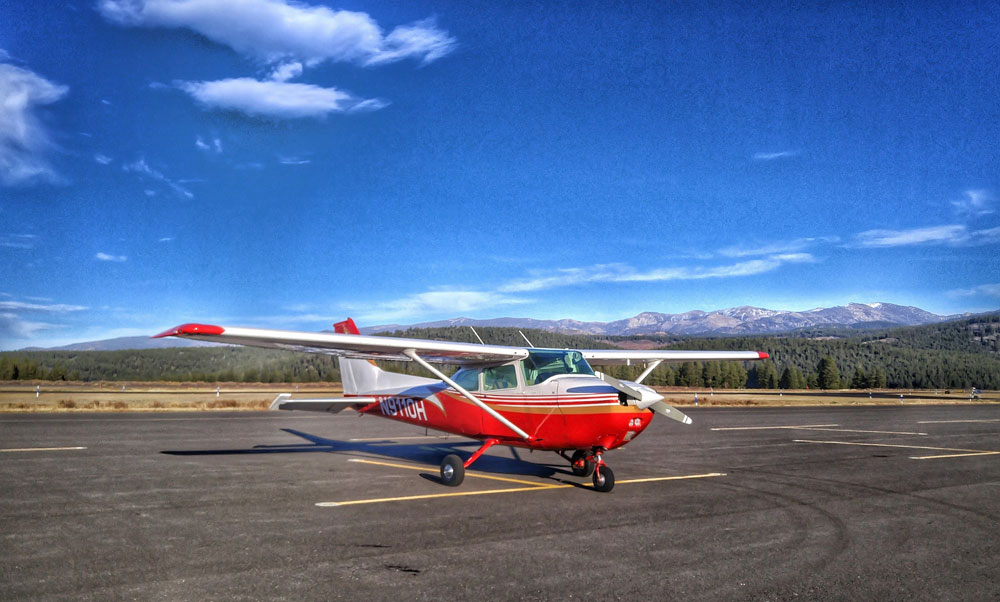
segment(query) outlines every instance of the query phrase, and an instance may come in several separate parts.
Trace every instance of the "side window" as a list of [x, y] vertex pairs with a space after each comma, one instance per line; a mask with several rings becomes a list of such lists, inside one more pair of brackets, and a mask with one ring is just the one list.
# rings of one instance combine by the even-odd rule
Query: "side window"
[[452, 380], [468, 391], [473, 392], [479, 390], [479, 377], [480, 371], [477, 369], [461, 369], [452, 376]]
[[483, 391], [513, 388], [517, 386], [516, 371], [515, 365], [507, 365], [483, 369]]
[[522, 361], [522, 363], [525, 386], [531, 386], [537, 383], [538, 371], [532, 359], [530, 357]]

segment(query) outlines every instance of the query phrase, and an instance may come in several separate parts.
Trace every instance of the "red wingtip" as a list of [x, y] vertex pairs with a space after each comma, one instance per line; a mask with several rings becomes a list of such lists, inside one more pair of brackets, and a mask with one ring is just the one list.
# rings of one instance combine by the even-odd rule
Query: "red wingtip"
[[769, 359], [770, 355], [766, 352], [758, 352], [759, 359]]
[[351, 317], [346, 320], [336, 323], [333, 326], [336, 333], [347, 334], [360, 335], [360, 331]]
[[189, 323], [167, 330], [150, 338], [161, 338], [169, 336], [175, 336], [201, 334], [214, 335], [219, 335], [224, 333], [224, 328], [219, 326], [193, 323]]

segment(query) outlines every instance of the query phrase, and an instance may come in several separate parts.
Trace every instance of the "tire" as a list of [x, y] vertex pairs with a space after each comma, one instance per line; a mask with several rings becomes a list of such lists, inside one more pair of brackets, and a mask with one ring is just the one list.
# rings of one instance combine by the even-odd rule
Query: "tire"
[[610, 492], [614, 486], [615, 480], [613, 471], [606, 465], [601, 467], [599, 471], [595, 471], [593, 478], [593, 485], [595, 490], [599, 492]]
[[465, 473], [464, 461], [458, 456], [454, 454], [448, 454], [442, 461], [440, 471], [440, 477], [442, 484], [452, 487], [457, 487], [463, 482]]
[[[577, 450], [571, 458], [571, 469], [574, 475], [581, 477], [588, 477], [592, 475], [596, 464], [592, 460], [592, 454], [586, 450]], [[584, 459], [584, 464], [581, 468], [576, 465], [580, 459]]]

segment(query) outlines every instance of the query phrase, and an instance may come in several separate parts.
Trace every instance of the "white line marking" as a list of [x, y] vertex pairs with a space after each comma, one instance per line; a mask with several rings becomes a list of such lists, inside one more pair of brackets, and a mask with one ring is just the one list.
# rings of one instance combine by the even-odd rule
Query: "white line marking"
[[85, 447], [78, 447], [59, 447], [37, 448], [18, 448], [0, 449], [0, 452], [21, 452], [44, 451], [59, 451], [82, 450], [88, 449]]
[[1000, 419], [969, 419], [967, 420], [938, 420], [918, 421], [918, 424], [936, 424], [959, 423], [993, 423], [1000, 422]]
[[961, 453], [923, 456], [910, 456], [910, 459], [920, 460], [927, 459], [935, 459], [990, 455], [1000, 455], [1000, 451], [980, 450], [923, 446], [875, 443], [848, 442], [834, 441], [797, 440], [793, 442], [804, 443], [845, 445], [902, 448], [907, 449], [922, 449], [940, 451], [960, 452]]
[[841, 428], [830, 428], [840, 426], [837, 424], [821, 424], [819, 425], [798, 425], [735, 427], [721, 427], [711, 428], [712, 431], [725, 431], [758, 430], [780, 429], [791, 430], [812, 430], [842, 432], [871, 433], [883, 434], [918, 435], [926, 437], [927, 433], [917, 432], [904, 432], [869, 430], [860, 430]]

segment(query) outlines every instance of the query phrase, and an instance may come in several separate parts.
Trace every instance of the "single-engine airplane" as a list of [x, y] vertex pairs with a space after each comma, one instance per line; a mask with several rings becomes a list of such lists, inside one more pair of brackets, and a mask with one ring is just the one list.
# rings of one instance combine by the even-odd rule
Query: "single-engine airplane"
[[[604, 461], [604, 452], [624, 446], [645, 430], [656, 413], [689, 425], [692, 419], [664, 402], [663, 397], [641, 382], [662, 362], [767, 359], [768, 353], [753, 351], [579, 350], [505, 346], [361, 335], [352, 318], [334, 325], [334, 332], [305, 332], [233, 327], [188, 323], [160, 333], [155, 338], [173, 336], [215, 342], [338, 355], [345, 397], [321, 399], [291, 399], [289, 394], [278, 395], [270, 409], [317, 411], [335, 413], [349, 407], [361, 414], [371, 414], [479, 440], [483, 445], [466, 460], [453, 453], [446, 456], [440, 466], [441, 483], [454, 487], [462, 483], [466, 469], [495, 444], [556, 452], [569, 462], [575, 476], [592, 476], [595, 491], [608, 492], [614, 487], [614, 474]], [[439, 379], [388, 372], [376, 366], [374, 359], [414, 361]], [[620, 380], [593, 370], [591, 365], [646, 365], [635, 381]], [[435, 367], [432, 363], [459, 365], [459, 370], [450, 377]]]

